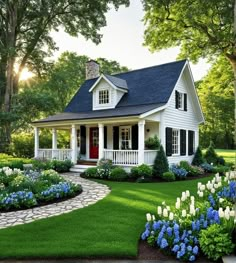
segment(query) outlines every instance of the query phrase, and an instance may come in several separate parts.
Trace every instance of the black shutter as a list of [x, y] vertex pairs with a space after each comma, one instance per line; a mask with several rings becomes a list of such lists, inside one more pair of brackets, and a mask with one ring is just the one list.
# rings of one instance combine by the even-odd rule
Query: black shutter
[[107, 149], [107, 126], [104, 126], [104, 148]]
[[184, 111], [187, 111], [187, 94], [185, 92], [184, 97]]
[[138, 125], [133, 125], [132, 128], [132, 150], [137, 150], [138, 148]]
[[182, 155], [182, 156], [186, 155], [186, 130], [180, 130], [180, 155]]
[[84, 126], [80, 126], [80, 154], [86, 154], [86, 127]]
[[119, 148], [119, 128], [120, 127], [117, 126], [113, 127], [113, 148], [114, 150], [118, 150]]
[[167, 126], [166, 131], [166, 154], [167, 156], [171, 156], [172, 154], [172, 128], [168, 128]]
[[176, 89], [175, 94], [175, 108], [178, 109], [179, 95], [179, 93]]
[[188, 131], [188, 153], [189, 155], [193, 155], [194, 151], [194, 131], [190, 131], [192, 130]]

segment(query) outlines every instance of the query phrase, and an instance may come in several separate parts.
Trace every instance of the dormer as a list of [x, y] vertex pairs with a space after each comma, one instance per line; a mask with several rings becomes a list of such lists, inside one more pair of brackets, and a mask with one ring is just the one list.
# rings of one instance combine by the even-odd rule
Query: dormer
[[89, 92], [92, 92], [93, 106], [93, 110], [109, 109], [114, 108], [115, 108], [124, 94], [128, 92], [128, 89], [126, 81], [120, 78], [105, 74], [101, 74], [101, 75], [90, 89]]

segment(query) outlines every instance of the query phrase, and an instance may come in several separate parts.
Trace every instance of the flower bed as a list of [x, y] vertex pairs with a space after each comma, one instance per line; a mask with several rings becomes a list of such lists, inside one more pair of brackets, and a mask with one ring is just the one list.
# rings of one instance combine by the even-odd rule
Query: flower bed
[[14, 210], [23, 209], [46, 204], [49, 202], [57, 202], [57, 201], [72, 197], [82, 192], [82, 187], [64, 179], [64, 178], [58, 175], [58, 173], [53, 170], [46, 170], [41, 172], [33, 171], [26, 171], [24, 172], [18, 169], [12, 169], [8, 167], [3, 167], [5, 168], [0, 169], [0, 211], [7, 211]]
[[206, 184], [198, 183], [198, 197], [191, 196], [188, 190], [182, 193], [181, 197], [178, 197], [174, 209], [164, 203], [157, 208], [157, 216], [147, 213], [147, 221], [144, 231], [141, 236], [141, 240], [146, 240], [150, 245], [158, 248], [164, 252], [174, 255], [177, 259], [191, 261], [196, 260], [200, 250], [209, 258], [217, 261], [221, 256], [226, 255], [232, 252], [235, 246], [231, 239], [236, 226], [235, 212], [233, 206], [236, 200], [236, 172], [228, 172], [225, 177], [221, 177], [217, 173], [214, 178]]

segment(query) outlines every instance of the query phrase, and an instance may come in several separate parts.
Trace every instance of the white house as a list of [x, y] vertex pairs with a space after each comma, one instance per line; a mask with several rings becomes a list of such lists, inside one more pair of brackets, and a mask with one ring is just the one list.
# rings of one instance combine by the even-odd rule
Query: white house
[[[168, 157], [169, 163], [176, 163], [182, 160], [191, 162], [199, 141], [199, 125], [205, 121], [194, 84], [188, 60], [183, 60], [113, 75], [99, 74], [99, 66], [96, 62], [91, 60], [86, 64], [86, 80], [67, 106], [64, 112], [41, 120], [35, 121], [33, 125], [35, 129], [35, 157], [54, 158], [63, 160], [67, 158], [77, 163], [78, 158], [88, 161], [96, 161], [102, 158], [107, 158], [112, 160], [114, 164], [125, 166], [132, 166], [144, 163], [152, 165], [157, 151], [145, 149], [145, 140], [155, 135], [159, 137]], [[61, 129], [67, 129], [71, 131], [71, 149], [57, 149], [57, 131]], [[52, 149], [40, 149], [39, 144], [39, 132], [40, 128], [52, 129]]]

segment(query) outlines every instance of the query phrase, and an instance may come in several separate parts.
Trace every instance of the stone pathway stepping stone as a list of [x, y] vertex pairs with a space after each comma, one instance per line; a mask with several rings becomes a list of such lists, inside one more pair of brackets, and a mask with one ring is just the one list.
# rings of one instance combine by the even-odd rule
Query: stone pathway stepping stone
[[70, 212], [74, 210], [82, 208], [95, 203], [103, 198], [110, 193], [110, 189], [105, 185], [82, 178], [77, 174], [69, 173], [60, 174], [67, 180], [70, 180], [75, 183], [81, 185], [84, 191], [79, 195], [73, 198], [61, 202], [40, 207], [37, 207], [25, 210], [16, 211], [12, 212], [0, 213], [0, 229], [21, 224], [29, 223], [33, 221], [54, 216], [59, 215]]

